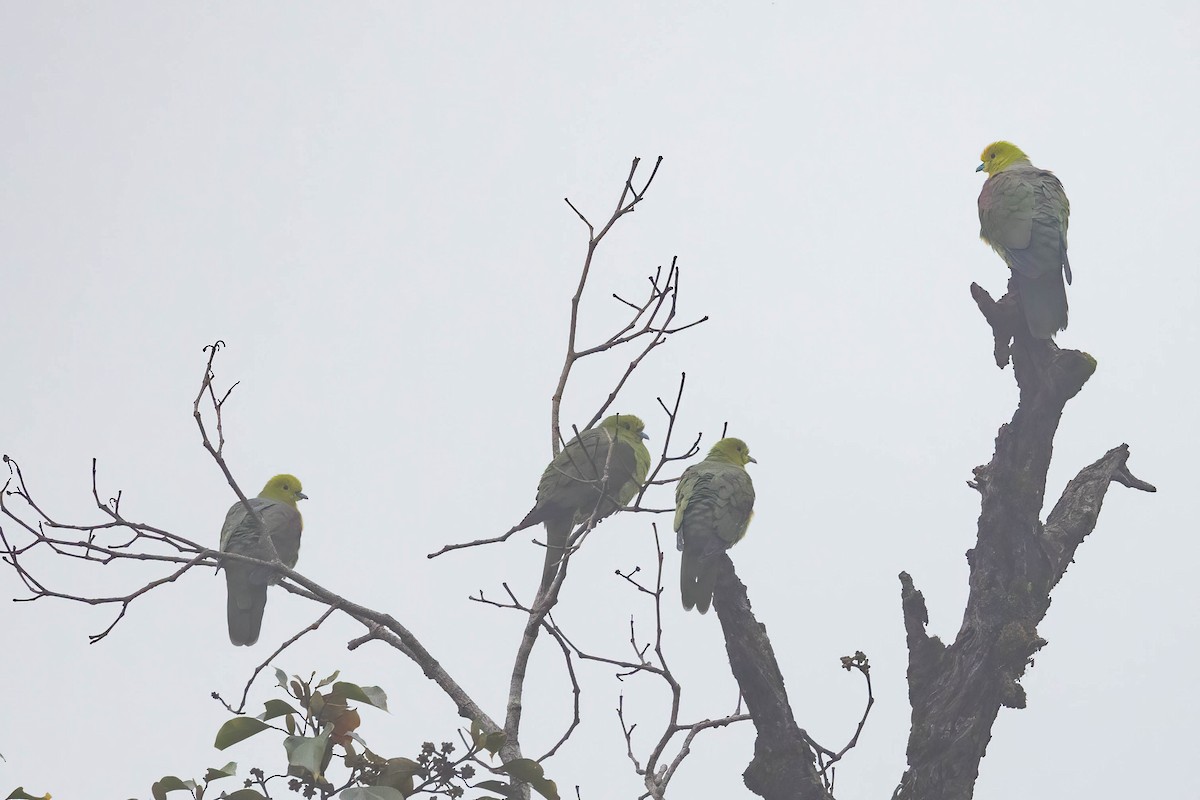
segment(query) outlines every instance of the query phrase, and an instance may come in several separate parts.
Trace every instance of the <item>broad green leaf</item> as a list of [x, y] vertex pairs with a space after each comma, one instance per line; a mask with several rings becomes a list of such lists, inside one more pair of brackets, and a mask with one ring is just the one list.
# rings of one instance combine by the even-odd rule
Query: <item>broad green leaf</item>
[[406, 797], [412, 794], [414, 790], [414, 778], [401, 776], [381, 776], [376, 783], [377, 786], [395, 789], [400, 792], [402, 796]]
[[180, 790], [192, 791], [195, 787], [194, 781], [184, 781], [175, 776], [165, 776], [152, 785], [151, 789], [154, 800], [165, 800], [166, 794], [171, 791]]
[[520, 758], [511, 761], [498, 768], [497, 772], [510, 775], [520, 782], [531, 782], [543, 777], [544, 773], [541, 763], [527, 758]]
[[218, 732], [214, 745], [218, 750], [222, 750], [238, 742], [248, 738], [270, 727], [264, 722], [253, 717], [239, 716], [224, 723]]
[[420, 764], [411, 759], [402, 757], [388, 759], [386, 763], [385, 773], [391, 775], [405, 775], [410, 777], [419, 774], [423, 774], [423, 769]]
[[231, 793], [224, 795], [225, 800], [266, 800], [265, 796], [255, 789], [247, 788], [242, 788]]
[[493, 780], [487, 780], [473, 786], [473, 788], [497, 792], [507, 799], [521, 794], [519, 787], [501, 781]]
[[275, 673], [279, 687], [287, 689], [288, 685], [288, 677], [284, 671], [278, 668], [275, 668]]
[[487, 735], [484, 740], [483, 747], [491, 753], [494, 754], [505, 745], [507, 737], [504, 731], [496, 731]]
[[405, 795], [397, 789], [385, 786], [374, 786], [372, 787], [353, 787], [345, 789], [337, 796], [343, 800], [404, 800]]
[[380, 687], [374, 686], [361, 687], [355, 684], [344, 682], [338, 682], [333, 685], [332, 694], [350, 700], [361, 702], [388, 711], [386, 693]]
[[384, 763], [377, 785], [395, 788], [406, 796], [412, 793], [414, 788], [414, 775], [419, 775], [423, 777], [427, 774], [420, 764], [408, 758], [390, 758]]
[[553, 780], [543, 777], [530, 782], [530, 785], [547, 800], [560, 800], [556, 784]]
[[236, 776], [237, 766], [236, 762], [230, 762], [220, 769], [209, 767], [204, 778], [204, 782], [211, 782], [225, 777]]
[[334, 682], [340, 674], [340, 670], [337, 670], [329, 676], [321, 681], [317, 684], [317, 688], [321, 688]]
[[321, 767], [328, 745], [328, 739], [333, 727], [328, 727], [321, 735], [314, 737], [288, 736], [283, 743], [288, 756], [288, 765], [302, 767], [318, 779], [322, 777], [322, 771]]
[[13, 791], [5, 800], [51, 800], [51, 795], [47, 793], [41, 796], [34, 796], [29, 794], [24, 791], [23, 787], [19, 787]]
[[295, 708], [285, 701], [277, 699], [272, 699], [264, 702], [265, 712], [257, 717], [262, 720], [269, 720], [287, 714], [297, 714], [299, 713]]
[[482, 725], [478, 720], [471, 720], [470, 731], [471, 739], [475, 747], [480, 748], [484, 748], [485, 734]]
[[289, 714], [285, 718], [285, 726], [289, 734], [294, 734], [296, 730], [296, 724], [294, 715]]

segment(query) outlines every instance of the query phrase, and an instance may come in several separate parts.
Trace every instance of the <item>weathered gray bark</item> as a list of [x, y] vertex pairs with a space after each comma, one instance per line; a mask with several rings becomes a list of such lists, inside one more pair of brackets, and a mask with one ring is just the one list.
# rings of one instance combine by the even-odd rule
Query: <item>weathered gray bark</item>
[[758, 622], [752, 611], [745, 586], [736, 575], [732, 563], [726, 554], [721, 554], [713, 603], [721, 623], [731, 668], [754, 722], [757, 732], [754, 757], [743, 775], [746, 787], [767, 800], [832, 800], [824, 788], [817, 769], [815, 755], [794, 719], [780, 670], [764, 625]]
[[971, 795], [999, 707], [1024, 708], [1027, 699], [1019, 682], [1033, 654], [1046, 644], [1036, 631], [1050, 604], [1050, 593], [1066, 571], [1078, 547], [1095, 526], [1105, 494], [1112, 482], [1150, 492], [1154, 487], [1131, 476], [1126, 466], [1128, 445], [1114, 447], [1070, 482], [1044, 524], [1039, 521], [1054, 436], [1064, 407], [1094, 372], [1097, 362], [1085, 352], [1059, 349], [1052, 341], [1031, 339], [1011, 291], [997, 303], [975, 284], [971, 293], [994, 331], [996, 364], [1003, 367], [1011, 357], [1021, 397], [1012, 421], [1000, 428], [992, 461], [976, 470], [971, 486], [980, 492], [982, 503], [976, 546], [968, 552], [970, 590], [961, 629], [949, 647], [925, 631], [928, 620], [924, 598], [907, 573], [901, 573], [903, 614], [909, 651], [908, 680], [912, 719], [908, 748], [908, 767], [893, 797], [908, 800], [967, 800]]

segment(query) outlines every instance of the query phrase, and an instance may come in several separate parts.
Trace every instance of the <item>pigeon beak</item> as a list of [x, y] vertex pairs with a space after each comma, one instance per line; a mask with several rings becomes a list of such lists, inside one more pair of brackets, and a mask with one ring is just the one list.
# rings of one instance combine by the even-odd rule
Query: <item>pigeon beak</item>
[[985, 164], [981, 163], [978, 166], [975, 171], [977, 172], [984, 171], [985, 167]]
[[302, 492], [298, 492], [296, 493], [297, 499], [308, 499], [308, 495]]
[[647, 440], [650, 438], [649, 435], [644, 432], [642, 432], [639, 434], [642, 439]]
[[747, 459], [749, 463], [758, 463], [756, 459], [753, 457], [748, 457], [748, 459]]

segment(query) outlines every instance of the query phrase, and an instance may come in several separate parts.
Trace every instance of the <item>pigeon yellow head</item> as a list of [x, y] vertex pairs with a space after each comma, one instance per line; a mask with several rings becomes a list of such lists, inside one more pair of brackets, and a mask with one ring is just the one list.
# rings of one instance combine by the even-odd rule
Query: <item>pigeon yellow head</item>
[[650, 439], [644, 431], [644, 424], [642, 420], [634, 415], [622, 414], [610, 416], [601, 421], [600, 426], [611, 430], [619, 436], [623, 434], [628, 440]]
[[288, 503], [294, 507], [299, 499], [307, 499], [307, 495], [302, 490], [301, 482], [295, 476], [288, 474], [281, 474], [271, 477], [258, 497]]
[[984, 171], [990, 176], [1002, 171], [1012, 165], [1019, 162], [1029, 163], [1029, 158], [1018, 146], [1006, 141], [998, 141], [986, 146], [980, 157], [982, 162], [975, 171]]
[[730, 437], [719, 440], [713, 445], [707, 458], [724, 460], [743, 467], [747, 463], [757, 463], [756, 459], [750, 456], [747, 444], [741, 439]]

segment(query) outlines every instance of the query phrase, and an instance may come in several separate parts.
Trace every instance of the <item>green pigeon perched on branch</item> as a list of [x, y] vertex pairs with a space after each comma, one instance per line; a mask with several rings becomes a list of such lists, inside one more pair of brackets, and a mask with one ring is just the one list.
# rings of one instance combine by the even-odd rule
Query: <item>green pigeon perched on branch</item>
[[[265, 606], [268, 585], [277, 581], [278, 575], [268, 567], [234, 560], [225, 560], [222, 565], [226, 572], [227, 588], [227, 616], [230, 641], [235, 645], [253, 645], [258, 639]], [[261, 518], [281, 562], [292, 569], [298, 561], [303, 518], [297, 508], [298, 500], [307, 499], [297, 478], [289, 474], [280, 474], [271, 478], [257, 497], [247, 500]], [[254, 518], [240, 500], [229, 509], [221, 533], [220, 550], [269, 562], [273, 559], [271, 548], [264, 539]]]
[[545, 523], [547, 537], [545, 562], [539, 590], [539, 595], [550, 585], [557, 571], [573, 527], [592, 518], [598, 523], [629, 503], [640, 490], [649, 470], [651, 458], [643, 440], [647, 438], [642, 420], [632, 415], [617, 414], [607, 417], [595, 427], [584, 431], [570, 441], [545, 469], [539, 482], [535, 506], [510, 532], [522, 530], [538, 523]]
[[1069, 204], [1062, 185], [1052, 172], [1034, 167], [1025, 153], [1009, 142], [998, 141], [984, 149], [977, 171], [984, 171], [989, 175], [978, 198], [981, 238], [996, 250], [1013, 272], [1019, 298], [1032, 336], [1039, 339], [1049, 339], [1068, 326], [1068, 308], [1064, 280], [1069, 284], [1072, 278], [1067, 252]]
[[742, 539], [752, 518], [755, 495], [753, 483], [744, 466], [757, 460], [750, 456], [746, 442], [736, 438], [724, 438], [717, 442], [703, 460], [685, 470], [677, 486], [674, 529], [677, 533], [677, 548], [682, 551], [680, 583], [682, 601], [685, 611], [694, 607], [702, 614], [709, 611], [717, 575], [716, 557]]

